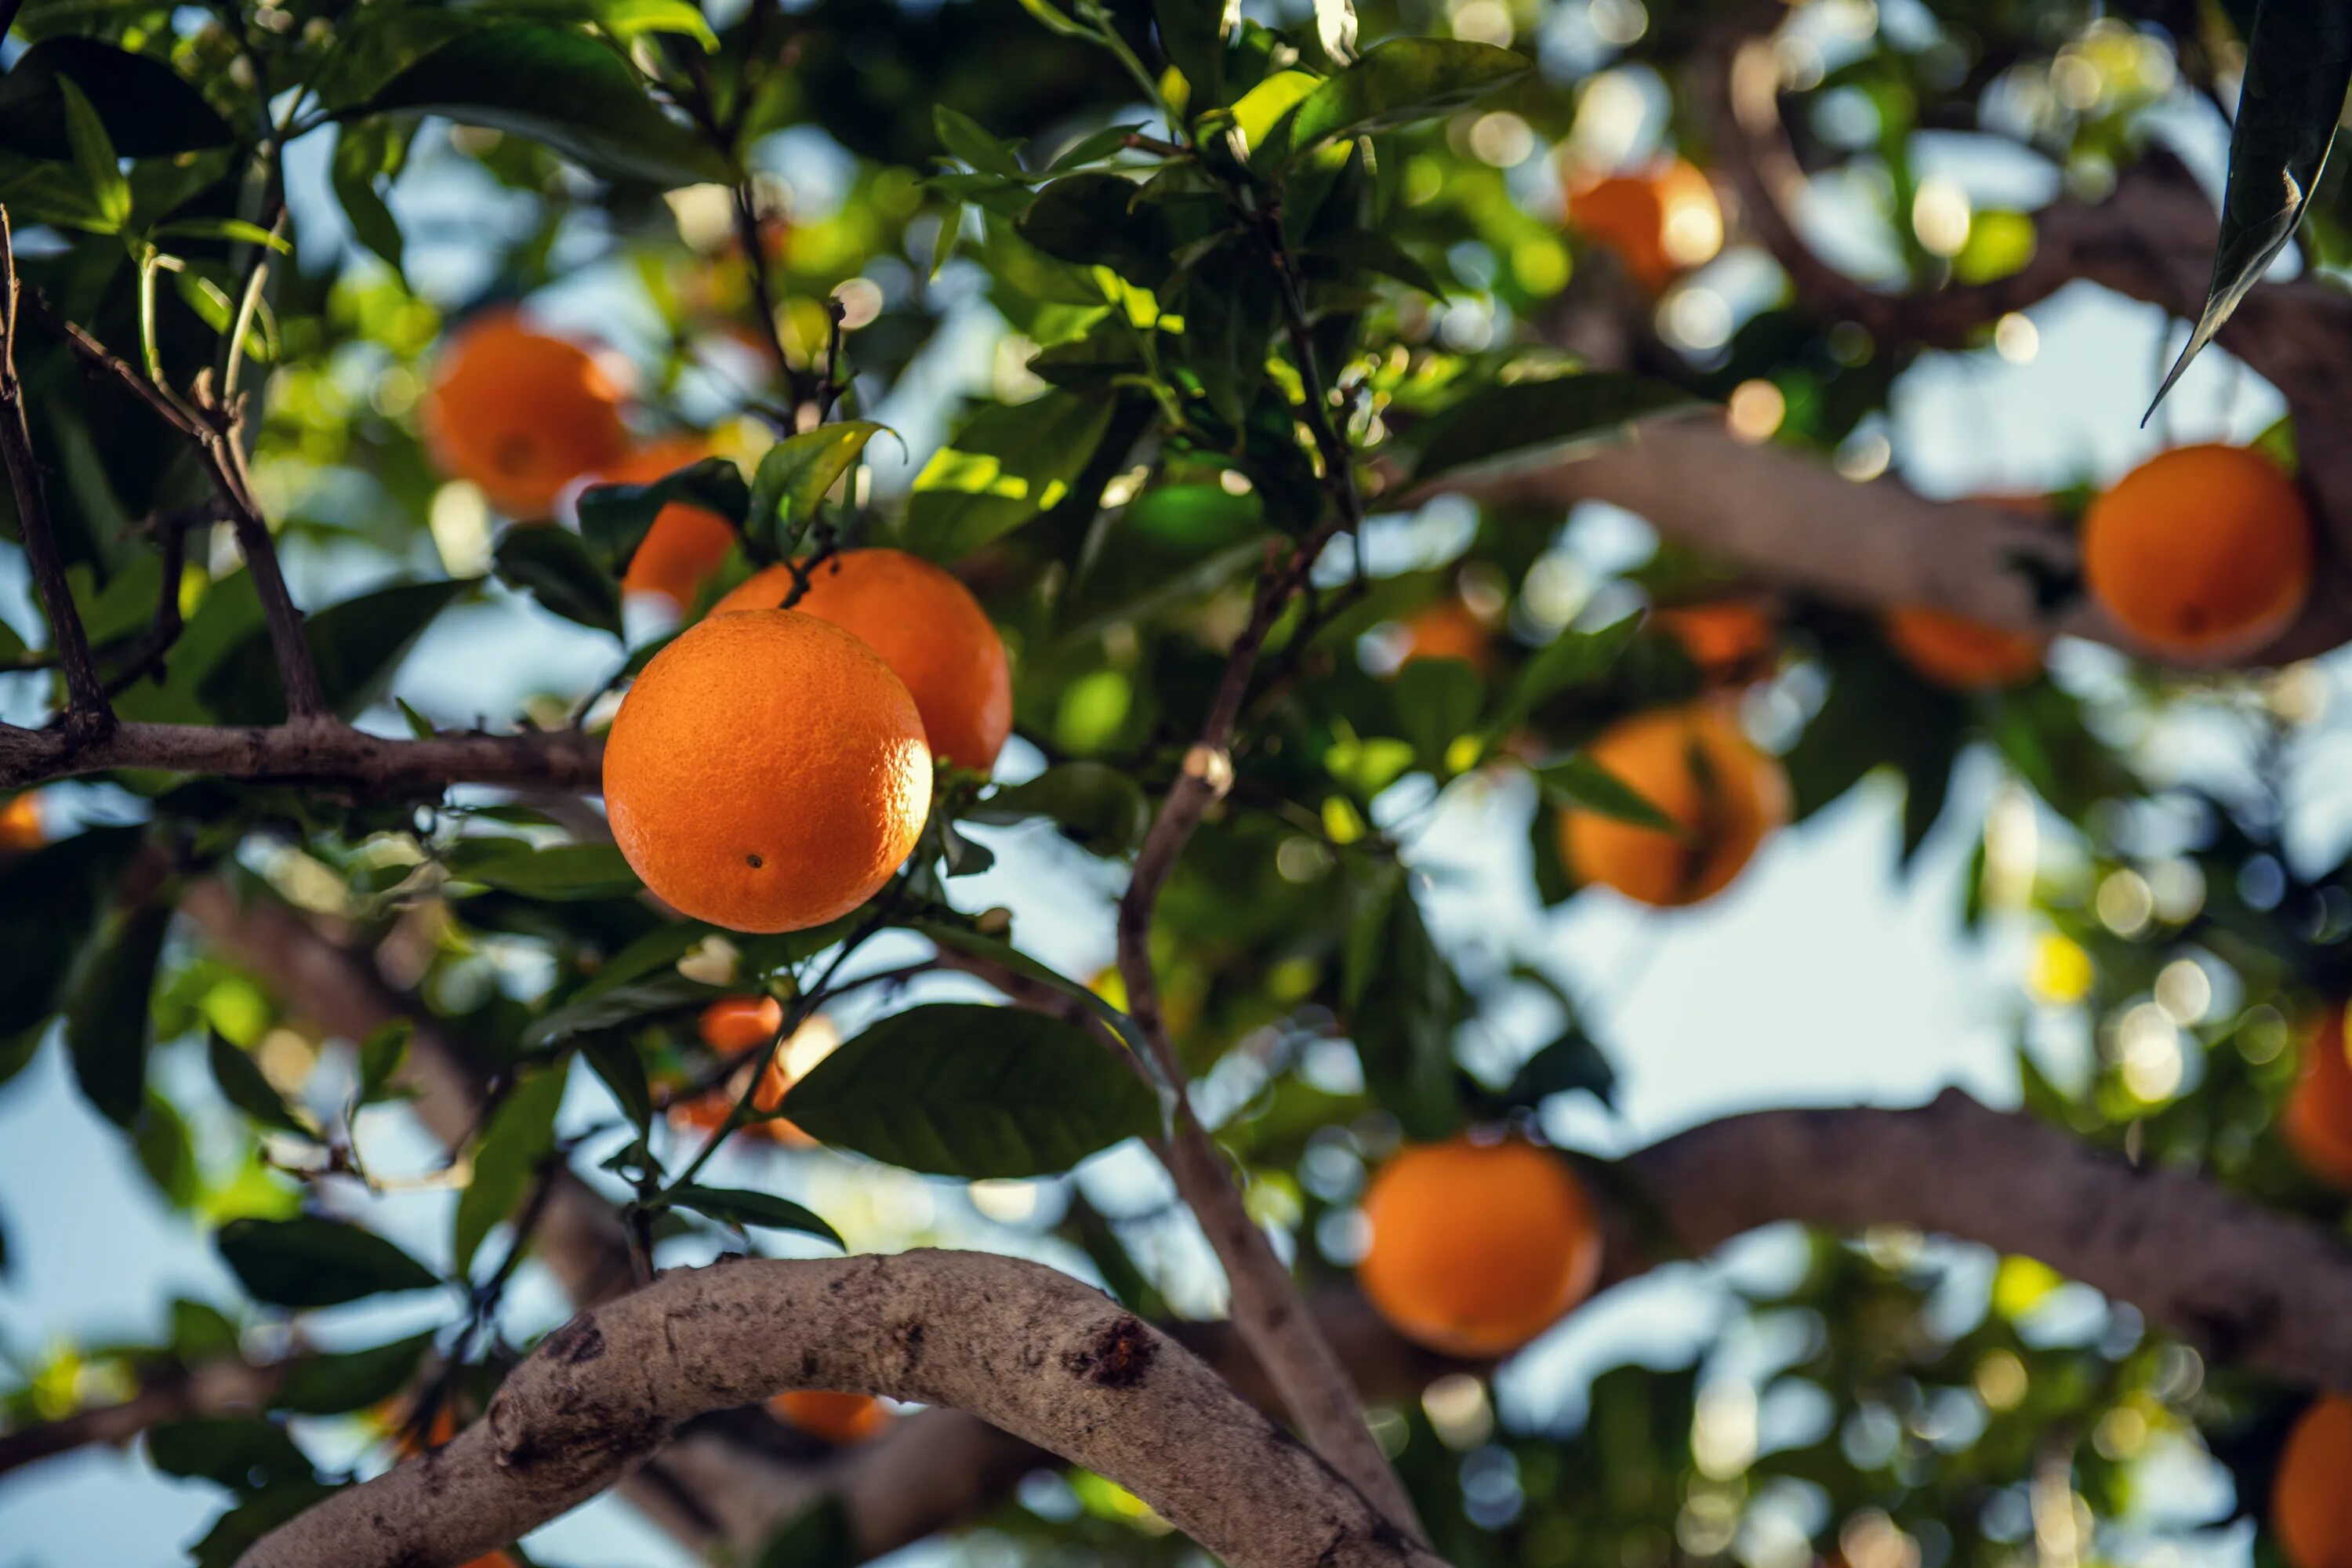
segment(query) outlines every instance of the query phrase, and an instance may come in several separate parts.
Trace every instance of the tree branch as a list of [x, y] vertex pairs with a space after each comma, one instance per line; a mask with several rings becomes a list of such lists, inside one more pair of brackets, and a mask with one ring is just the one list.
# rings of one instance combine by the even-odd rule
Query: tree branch
[[835, 1260], [740, 1260], [672, 1273], [635, 1294], [578, 1316], [542, 1343], [498, 1393], [485, 1419], [446, 1446], [327, 1500], [256, 1544], [239, 1568], [301, 1568], [330, 1560], [345, 1568], [417, 1568], [457, 1563], [499, 1546], [608, 1486], [688, 1417], [798, 1388], [844, 1389], [961, 1408], [1120, 1483], [1234, 1568], [1294, 1568], [1300, 1563], [1433, 1568], [1436, 1560], [1402, 1538], [1360, 1496], [1283, 1434], [1188, 1352], [1089, 1288], [1041, 1265], [988, 1254], [923, 1251]]
[[0, 206], [0, 456], [9, 475], [22, 544], [61, 665], [68, 693], [68, 711], [61, 739], [69, 748], [101, 739], [116, 722], [71, 594], [56, 541], [38, 461], [33, 447], [16, 363], [16, 331], [22, 314], [22, 296], [13, 252], [13, 237], [5, 206]]
[[0, 1434], [0, 1474], [93, 1444], [123, 1447], [155, 1426], [188, 1418], [256, 1411], [266, 1405], [294, 1363], [257, 1365], [236, 1360], [222, 1360], [170, 1371], [147, 1382], [127, 1400], [76, 1412], [57, 1420]]
[[519, 788], [593, 793], [601, 785], [601, 741], [576, 731], [526, 731], [515, 734], [444, 733], [415, 741], [378, 736], [342, 725], [313, 723], [261, 727], [124, 723], [96, 742], [76, 747], [65, 734], [0, 728], [0, 787], [22, 786], [57, 778], [128, 768], [200, 773], [243, 779], [341, 783], [382, 795], [436, 795], [452, 784], [471, 783]]

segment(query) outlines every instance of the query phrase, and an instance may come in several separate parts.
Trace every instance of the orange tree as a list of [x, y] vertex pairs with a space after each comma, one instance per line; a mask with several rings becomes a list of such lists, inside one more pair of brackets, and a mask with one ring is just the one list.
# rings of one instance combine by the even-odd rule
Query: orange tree
[[[0, 1079], [54, 1050], [168, 1200], [206, 1226], [246, 1300], [175, 1305], [168, 1339], [12, 1360], [0, 1478], [96, 1440], [220, 1489], [203, 1564], [524, 1563], [537, 1525], [608, 1489], [713, 1562], [844, 1563], [978, 1523], [1035, 1551], [1173, 1562], [1190, 1540], [1234, 1563], [1843, 1562], [1863, 1568], [2127, 1554], [2148, 1541], [2149, 1457], [2202, 1446], [2286, 1562], [2326, 1568], [2346, 1555], [2352, 1343], [2352, 1070], [2343, 1056], [2352, 878], [2288, 846], [2319, 656], [2352, 637], [2352, 300], [2325, 153], [2352, 68], [2352, 32], [2320, 4], [1601, 4], [1038, 0], [148, 5], [13, 2], [0, 103], [0, 440], [29, 613], [0, 626]], [[1543, 963], [1454, 949], [1426, 919], [1412, 804], [1458, 785], [1523, 800], [1533, 898], [1690, 905], [1733, 888], [1759, 843], [1881, 772], [1902, 778], [1906, 861], [1942, 817], [1964, 752], [1997, 758], [2006, 789], [1956, 903], [2040, 931], [2017, 1112], [1949, 1094], [1921, 1109], [1752, 1111], [1603, 1161], [1549, 1142], [1565, 1098], [1611, 1099], [1612, 1057]], [[2260, 444], [2171, 452], [2106, 491], [1936, 502], [1884, 479], [1886, 406], [1921, 357], [2013, 348], [2038, 302], [2080, 282], [2193, 320], [2285, 405]], [[1780, 1221], [1809, 1225], [1803, 1266], [1738, 1301], [1782, 1346], [1758, 1377], [1770, 1430], [1701, 1408], [1697, 1371], [1607, 1370], [1574, 1430], [1498, 1414], [1485, 1380], [1591, 1293]], [[794, 1173], [843, 1159], [1053, 1198], [1022, 1248], [823, 1254], [840, 1238]], [[487, 604], [586, 628], [604, 670], [497, 715], [425, 713], [400, 695], [404, 658]], [[1109, 971], [1058, 973], [971, 882], [1024, 822], [1058, 829], [1055, 900], [1101, 912]], [[1057, 1178], [1130, 1140], [1157, 1159], [1222, 1273], [1228, 1313], [1186, 1320], [1182, 1260]], [[1922, 150], [1952, 134], [2040, 158], [2063, 195], [2036, 212], [1978, 211]], [[394, 1240], [373, 1130], [396, 1114], [438, 1142], [446, 1235]], [[1815, 251], [1794, 207], [1810, 177], [1854, 174], [1892, 262], [1867, 284]], [[1586, 500], [1641, 513], [1656, 552], [1582, 596], [1562, 594], [1562, 520]], [[2221, 217], [2157, 134], [2164, 111], [2242, 90]], [[2179, 718], [2234, 727], [2255, 759], [2243, 788], [2157, 773], [2136, 740]], [[310, 1331], [321, 1310], [438, 1290], [440, 1326], [370, 1344]], [[1768, 297], [1719, 331], [1706, 269], [1735, 250], [1769, 274]], [[2051, 1332], [2036, 1306], [2062, 1278], [2097, 1290], [2091, 1332]], [[1558, 1036], [1456, 1057], [1471, 1031], [1534, 1005]], [[1388, 547], [1436, 497], [1467, 521], [1435, 557]], [[924, 369], [993, 342], [987, 392], [950, 397]], [[631, 351], [549, 326], [584, 290]], [[560, 1327], [509, 1300], [527, 1274], [570, 1295]], [[437, 188], [476, 214], [454, 237], [410, 205]]]

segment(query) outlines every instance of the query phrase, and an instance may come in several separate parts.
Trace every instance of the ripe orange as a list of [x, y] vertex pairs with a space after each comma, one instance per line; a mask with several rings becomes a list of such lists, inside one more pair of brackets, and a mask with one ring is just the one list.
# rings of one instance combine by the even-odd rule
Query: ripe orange
[[2315, 1399], [2293, 1426], [2273, 1475], [2270, 1524], [2284, 1556], [2293, 1568], [2337, 1568], [2352, 1560], [2352, 1489], [2345, 1481], [2352, 1473], [2352, 1399], [2332, 1394]]
[[436, 371], [421, 405], [422, 432], [429, 458], [443, 473], [477, 483], [501, 511], [523, 520], [547, 517], [566, 484], [619, 460], [625, 446], [619, 389], [588, 352], [572, 342], [531, 331], [509, 310], [486, 314], [458, 329], [443, 347]]
[[1590, 757], [1681, 826], [1682, 837], [1579, 809], [1564, 811], [1559, 821], [1559, 849], [1569, 868], [1583, 881], [1608, 886], [1642, 903], [1668, 907], [1694, 904], [1719, 892], [1734, 879], [1771, 831], [1785, 822], [1790, 807], [1786, 778], [1777, 761], [1756, 750], [1727, 712], [1701, 704], [1640, 713], [1611, 727], [1587, 749]]
[[1742, 685], [1767, 672], [1777, 637], [1773, 618], [1760, 604], [1745, 599], [1726, 599], [1711, 602], [1661, 607], [1653, 614], [1655, 626], [1676, 641], [1710, 685]]
[[730, 1055], [765, 1044], [781, 1029], [784, 1016], [782, 1005], [772, 995], [728, 997], [709, 1005], [698, 1018], [698, 1031], [703, 1043], [716, 1052]]
[[[873, 648], [912, 692], [935, 757], [982, 773], [991, 769], [1013, 726], [1012, 677], [1002, 638], [976, 599], [958, 578], [929, 562], [889, 548], [845, 551], [817, 565], [796, 609], [846, 629]], [[758, 573], [718, 602], [712, 614], [779, 605], [791, 587], [788, 569], [779, 564]]]
[[1360, 1283], [1377, 1311], [1407, 1339], [1445, 1353], [1481, 1357], [1507, 1354], [1535, 1337], [1591, 1292], [1598, 1279], [1601, 1252], [1597, 1219], [1580, 1183], [1559, 1157], [1521, 1140], [1483, 1143], [1458, 1137], [1449, 1142], [1407, 1148], [1379, 1170], [1366, 1193], [1362, 1209], [1370, 1228], [1370, 1244], [1357, 1268]]
[[883, 885], [913, 847], [927, 813], [932, 773], [920, 716], [904, 684], [866, 645], [838, 626], [795, 612], [759, 611], [713, 616], [683, 633], [654, 658], [628, 692], [613, 723], [604, 759], [604, 790], [613, 833], [627, 861], [653, 892], [685, 914], [738, 931], [772, 932], [816, 926], [856, 908]]
[[2352, 1190], [2352, 1059], [2347, 1059], [2344, 1006], [2331, 1004], [2304, 1044], [2301, 1070], [2284, 1105], [2280, 1121], [2281, 1136], [2308, 1173], [2331, 1185]]
[[2032, 637], [1926, 606], [1903, 606], [1890, 611], [1884, 626], [1890, 646], [1918, 675], [1937, 685], [1959, 691], [1986, 691], [2010, 689], [2032, 681], [2042, 669], [2042, 647]]
[[1567, 212], [1571, 227], [1619, 256], [1630, 276], [1653, 293], [1660, 292], [1683, 272], [1713, 259], [1722, 247], [1725, 228], [1721, 205], [1706, 174], [1678, 157], [1641, 170], [1596, 179], [1586, 176], [1572, 181]]
[[[690, 605], [709, 576], [721, 565], [736, 538], [736, 531], [724, 516], [701, 508], [675, 502], [662, 508], [632, 557], [621, 582], [625, 593], [659, 596], [682, 610]], [[639, 484], [654, 482], [711, 454], [706, 443], [694, 437], [673, 437], [641, 447], [596, 476], [597, 482]]]
[[46, 842], [47, 835], [44, 816], [37, 792], [26, 792], [14, 796], [0, 805], [0, 853], [17, 852], [38, 847]]
[[[752, 1100], [752, 1108], [764, 1114], [778, 1110], [792, 1086], [841, 1043], [833, 1022], [821, 1014], [806, 1019], [767, 1061]], [[726, 998], [707, 1007], [700, 1020], [702, 1040], [715, 1051], [729, 1055], [762, 1047], [782, 1025], [782, 1008], [771, 998]], [[747, 1062], [725, 1086], [690, 1099], [673, 1101], [667, 1110], [673, 1127], [708, 1133], [722, 1126], [749, 1082], [753, 1066]], [[786, 1118], [748, 1123], [747, 1131], [794, 1148], [814, 1146], [816, 1141]]]
[[2245, 448], [2207, 444], [2168, 451], [2142, 465], [2090, 504], [2081, 534], [2083, 568], [2089, 590], [2116, 623], [2155, 654], [2188, 662], [2227, 659], [2256, 651], [2284, 629], [2304, 603], [2314, 572], [2313, 528], [2307, 507], [2294, 481], [2263, 454]]
[[1404, 622], [1404, 648], [1398, 668], [1423, 659], [1454, 659], [1483, 672], [1492, 664], [1492, 635], [1484, 621], [1460, 598], [1450, 595], [1418, 611]]
[[836, 1445], [848, 1445], [866, 1441], [878, 1434], [890, 1419], [890, 1411], [870, 1395], [827, 1391], [795, 1391], [778, 1394], [770, 1401], [770, 1409], [781, 1418], [812, 1435]]

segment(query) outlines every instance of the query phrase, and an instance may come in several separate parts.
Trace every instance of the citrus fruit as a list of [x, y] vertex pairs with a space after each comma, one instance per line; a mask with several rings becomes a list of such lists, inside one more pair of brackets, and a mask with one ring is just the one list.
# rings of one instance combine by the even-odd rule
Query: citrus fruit
[[890, 1411], [873, 1396], [829, 1391], [795, 1391], [778, 1394], [770, 1401], [770, 1409], [793, 1426], [835, 1445], [848, 1445], [864, 1441], [878, 1434], [889, 1420]]
[[38, 847], [46, 842], [47, 835], [43, 812], [37, 792], [27, 792], [16, 795], [0, 805], [0, 853], [26, 850]]
[[[682, 611], [691, 605], [705, 581], [724, 561], [737, 536], [728, 519], [706, 509], [676, 502], [663, 506], [632, 556], [622, 578], [623, 592], [662, 598]], [[706, 443], [696, 437], [674, 437], [639, 447], [594, 477], [601, 483], [646, 484], [657, 480], [711, 454]]]
[[737, 931], [771, 932], [814, 927], [856, 909], [881, 887], [914, 847], [928, 808], [932, 772], [920, 717], [905, 685], [866, 644], [840, 627], [807, 615], [772, 609], [714, 616], [684, 632], [653, 658], [625, 697], [613, 724], [604, 759], [604, 790], [615, 842], [647, 889], [685, 914]]
[[1423, 659], [1457, 659], [1483, 672], [1492, 662], [1492, 635], [1484, 621], [1461, 599], [1450, 595], [1418, 611], [1403, 623], [1403, 649], [1398, 668]]
[[1558, 825], [1560, 851], [1568, 868], [1581, 880], [1606, 886], [1642, 903], [1668, 907], [1694, 904], [1717, 893], [1734, 879], [1769, 833], [1788, 818], [1788, 784], [1778, 762], [1757, 750], [1728, 714], [1707, 703], [1639, 713], [1606, 730], [1586, 751], [1592, 760], [1680, 826], [1680, 834], [1627, 822], [1580, 807], [1562, 812]]
[[2030, 682], [2042, 671], [2042, 647], [2035, 638], [1943, 611], [1923, 606], [1901, 606], [1888, 613], [1884, 626], [1890, 646], [1906, 664], [1927, 681], [1958, 691], [1984, 691], [2009, 689]]
[[566, 485], [622, 458], [625, 444], [620, 390], [589, 353], [574, 342], [530, 330], [510, 310], [479, 315], [457, 330], [445, 344], [421, 406], [422, 432], [428, 457], [443, 474], [475, 482], [501, 511], [523, 520], [546, 517]]
[[1725, 229], [1721, 205], [1706, 174], [1686, 161], [1673, 158], [1637, 171], [1572, 181], [1568, 206], [1570, 226], [1618, 257], [1630, 275], [1651, 292], [1660, 292], [1683, 272], [1712, 260], [1722, 248]]
[[[982, 773], [992, 768], [1013, 726], [1012, 673], [1002, 639], [982, 606], [961, 582], [939, 566], [894, 549], [845, 551], [816, 564], [796, 610], [844, 627], [874, 649], [912, 692], [935, 757]], [[755, 574], [719, 601], [712, 613], [780, 605], [792, 586], [788, 568], [776, 564]]]
[[1596, 1217], [1581, 1185], [1559, 1158], [1522, 1140], [1481, 1142], [1460, 1137], [1448, 1142], [1407, 1148], [1381, 1168], [1367, 1189], [1362, 1209], [1371, 1235], [1357, 1274], [1369, 1300], [1397, 1331], [1418, 1343], [1449, 1354], [1483, 1357], [1504, 1354], [1530, 1341], [1591, 1292], [1598, 1279], [1601, 1247]]
[[1761, 605], [1745, 599], [1727, 599], [1664, 607], [1655, 610], [1653, 622], [1677, 643], [1710, 685], [1739, 685], [1768, 672], [1778, 633], [1772, 617]]
[[2270, 1521], [2283, 1555], [2293, 1568], [2340, 1568], [2352, 1559], [2352, 1487], [2346, 1484], [2352, 1472], [2352, 1399], [2332, 1394], [2313, 1401], [2290, 1431], [2273, 1478]]
[[2347, 1060], [2344, 1006], [2329, 1005], [2304, 1044], [2300, 1070], [2281, 1114], [2280, 1130], [2283, 1139], [2309, 1174], [2331, 1185], [2352, 1190], [2352, 1060]]
[[2257, 450], [2208, 444], [2166, 451], [2139, 467], [2091, 503], [2084, 520], [2080, 546], [2088, 590], [2119, 626], [2155, 655], [2189, 663], [2233, 658], [2256, 651], [2285, 628], [2304, 603], [2314, 572], [2313, 524], [2301, 491], [2277, 465]]

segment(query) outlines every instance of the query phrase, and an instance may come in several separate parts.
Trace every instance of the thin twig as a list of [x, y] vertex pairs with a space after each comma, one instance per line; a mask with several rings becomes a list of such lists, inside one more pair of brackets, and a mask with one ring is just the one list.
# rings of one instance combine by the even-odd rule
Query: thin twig
[[0, 207], [0, 459], [5, 460], [17, 513], [19, 535], [60, 660], [68, 693], [67, 738], [75, 745], [101, 739], [115, 727], [115, 720], [68, 583], [26, 417], [14, 354], [22, 299], [15, 261], [11, 227], [5, 207]]

